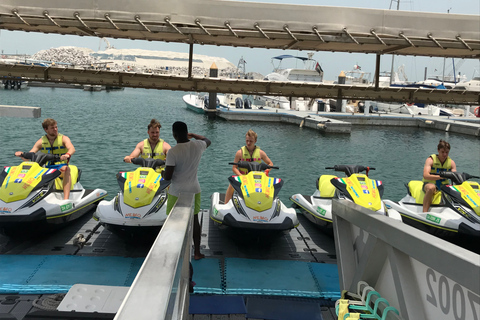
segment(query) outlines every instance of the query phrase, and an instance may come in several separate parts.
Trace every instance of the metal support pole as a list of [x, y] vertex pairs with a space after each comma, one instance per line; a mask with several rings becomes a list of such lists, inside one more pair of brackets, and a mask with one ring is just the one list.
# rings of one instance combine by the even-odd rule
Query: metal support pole
[[[217, 102], [216, 104], [217, 97], [217, 93], [215, 92], [210, 92], [209, 95], [209, 104], [207, 110], [206, 109], [207, 113], [209, 119], [215, 119], [216, 117], [216, 110]], [[218, 77], [218, 69], [215, 63], [213, 63], [210, 68], [210, 77], [214, 78]]]
[[[378, 90], [379, 88], [379, 79], [380, 61], [381, 57], [380, 54], [377, 54], [376, 57], [375, 78], [375, 90]], [[392, 74], [391, 77], [393, 76]]]
[[189, 57], [188, 74], [188, 78], [190, 78], [192, 77], [193, 61], [193, 43], [190, 43], [189, 48]]
[[[344, 107], [344, 99], [342, 99], [342, 91], [343, 90], [339, 89], [339, 93], [337, 98], [336, 109], [335, 111], [338, 112], [344, 112], [346, 111]], [[345, 84], [346, 80], [346, 76], [344, 72], [342, 70], [340, 74], [338, 77], [338, 84]]]

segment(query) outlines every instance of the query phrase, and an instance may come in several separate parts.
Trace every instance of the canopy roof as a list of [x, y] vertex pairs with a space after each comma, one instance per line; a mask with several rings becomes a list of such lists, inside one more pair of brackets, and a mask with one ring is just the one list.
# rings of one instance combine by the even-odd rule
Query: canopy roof
[[446, 57], [480, 58], [480, 16], [351, 8], [320, 6], [279, 4], [210, 0], [164, 0], [160, 1], [140, 0], [83, 0], [69, 1], [47, 0], [2, 0], [0, 4], [0, 29], [87, 36], [120, 38], [226, 46], [287, 49], [315, 51], [328, 51], [410, 55]]
[[276, 59], [282, 61], [283, 59], [292, 58], [298, 59], [304, 61], [306, 61], [310, 59], [306, 57], [302, 57], [290, 55], [281, 55], [279, 56], [274, 57], [271, 59]]

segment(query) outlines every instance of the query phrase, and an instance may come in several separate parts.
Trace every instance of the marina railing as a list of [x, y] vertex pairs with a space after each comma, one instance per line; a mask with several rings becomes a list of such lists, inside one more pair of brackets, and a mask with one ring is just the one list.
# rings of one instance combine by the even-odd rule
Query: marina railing
[[119, 320], [129, 320], [133, 319], [144, 320], [156, 320], [187, 319], [189, 302], [189, 281], [191, 245], [192, 216], [194, 194], [181, 194], [175, 206], [166, 221], [145, 260], [114, 319]]
[[365, 281], [393, 306], [399, 311], [402, 318], [408, 320], [468, 319], [475, 320], [480, 319], [480, 255], [474, 253], [388, 217], [376, 213], [347, 201], [333, 201], [334, 234], [341, 289], [355, 292], [358, 281]]

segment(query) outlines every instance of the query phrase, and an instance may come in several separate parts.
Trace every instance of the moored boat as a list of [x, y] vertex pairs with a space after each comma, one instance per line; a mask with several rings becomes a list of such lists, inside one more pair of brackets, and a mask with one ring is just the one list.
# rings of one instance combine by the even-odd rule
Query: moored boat
[[[183, 101], [185, 102], [187, 109], [188, 109], [200, 114], [204, 114], [205, 113], [205, 109], [207, 109], [209, 104], [209, 95], [204, 93], [191, 93], [183, 96]], [[218, 95], [217, 93], [216, 105], [217, 109], [221, 104], [221, 100], [222, 102], [224, 98], [223, 95]]]

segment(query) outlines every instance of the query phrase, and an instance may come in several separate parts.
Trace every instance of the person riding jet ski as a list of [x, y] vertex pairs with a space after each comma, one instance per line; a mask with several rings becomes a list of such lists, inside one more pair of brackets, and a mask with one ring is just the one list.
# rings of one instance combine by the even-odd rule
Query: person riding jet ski
[[[72, 184], [71, 173], [71, 168], [67, 165], [71, 157], [75, 152], [75, 148], [72, 143], [69, 137], [59, 133], [57, 123], [54, 119], [48, 118], [43, 121], [42, 126], [46, 134], [43, 136], [35, 143], [30, 152], [35, 153], [38, 151], [48, 154], [53, 154], [60, 155], [59, 161], [54, 162], [50, 161], [46, 164], [47, 167], [53, 169], [58, 169], [61, 173], [60, 177], [63, 181], [64, 199], [68, 201]], [[21, 157], [24, 161], [28, 160], [22, 157], [23, 153], [22, 151], [17, 151], [14, 156]]]
[[[134, 158], [140, 157], [145, 159], [149, 158], [158, 159], [165, 161], [167, 152], [171, 149], [170, 145], [162, 139], [160, 137], [160, 131], [161, 125], [156, 119], [152, 119], [147, 127], [148, 131], [149, 138], [139, 142], [135, 148], [129, 156], [125, 156], [124, 161], [130, 164]], [[157, 171], [159, 174], [160, 172], [158, 169]]]
[[[241, 147], [241, 149], [236, 152], [235, 157], [233, 162], [237, 163], [241, 161], [262, 163], [262, 159], [268, 166], [273, 166], [273, 163], [264, 151], [259, 148], [256, 144], [258, 138], [257, 133], [250, 129], [245, 136], [245, 146]], [[233, 165], [232, 170], [235, 175], [239, 176], [247, 174], [248, 170], [244, 168], [239, 168], [238, 165]], [[225, 196], [225, 203], [229, 202], [233, 196], [234, 190], [231, 184], [229, 184]], [[269, 168], [265, 172], [268, 177]]]
[[428, 212], [435, 193], [440, 192], [441, 186], [449, 184], [449, 181], [438, 174], [441, 172], [456, 172], [456, 163], [449, 157], [450, 147], [449, 143], [441, 139], [437, 147], [438, 154], [431, 154], [426, 160], [423, 172], [423, 184], [424, 182], [423, 190], [425, 193], [423, 201], [423, 212]]

